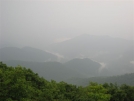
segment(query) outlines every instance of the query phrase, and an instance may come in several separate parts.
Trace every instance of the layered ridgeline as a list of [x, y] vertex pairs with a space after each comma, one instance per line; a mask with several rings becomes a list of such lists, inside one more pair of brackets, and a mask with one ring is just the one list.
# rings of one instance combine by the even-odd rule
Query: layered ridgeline
[[[119, 58], [112, 61], [107, 64], [103, 64], [92, 60], [88, 58], [82, 58], [84, 59], [77, 58], [70, 60], [64, 63], [54, 62], [54, 60], [56, 61], [58, 57], [57, 56], [47, 52], [33, 48], [29, 47], [26, 47], [21, 49], [13, 47], [6, 47], [8, 48], [4, 48], [0, 49], [0, 60], [7, 64], [9, 66], [16, 66], [20, 65], [27, 68], [31, 68], [34, 72], [37, 72], [40, 76], [44, 77], [48, 80], [52, 80], [51, 79], [58, 81], [65, 81], [69, 83], [80, 85], [84, 85], [88, 84], [88, 78], [93, 77], [95, 77], [91, 79], [96, 81], [95, 82], [101, 83], [106, 82], [110, 82], [114, 83], [116, 82], [120, 84], [120, 82], [122, 82], [121, 84], [125, 83], [128, 84], [133, 84], [133, 82], [131, 83], [132, 80], [128, 78], [127, 77], [128, 81], [126, 79], [120, 79], [114, 80], [102, 78], [98, 78], [98, 76], [105, 76], [117, 75], [134, 72], [134, 68], [133, 55], [130, 53], [134, 52], [132, 50], [127, 52], [122, 56]], [[109, 80], [111, 81], [106, 81]]]
[[95, 59], [97, 61], [104, 62], [108, 62], [115, 59], [119, 58], [122, 55], [129, 51], [129, 54], [133, 55], [132, 54], [132, 52], [130, 53], [130, 51], [133, 50], [133, 46], [134, 46], [133, 42], [134, 42], [133, 40], [127, 40], [119, 38], [115, 38], [107, 36], [98, 36], [86, 34], [85, 34], [78, 36], [74, 38], [61, 42], [50, 45], [46, 48], [52, 51], [56, 52], [68, 58], [74, 59], [72, 58], [80, 57], [87, 58], [87, 57]]
[[[35, 48], [29, 47], [20, 48], [10, 47], [0, 49], [0, 60], [2, 61], [13, 60], [26, 61], [39, 62], [56, 61], [61, 62], [66, 64], [66, 62], [70, 61], [76, 58], [88, 58], [95, 61], [101, 65], [101, 69], [99, 69], [99, 75], [104, 76], [108, 76], [121, 75], [127, 73], [133, 73], [134, 71], [134, 43], [133, 45], [134, 41], [132, 40], [128, 40], [106, 36], [97, 36], [85, 34], [71, 39], [66, 41], [61, 42], [50, 45], [46, 48], [44, 50], [40, 50]], [[80, 67], [83, 68], [84, 66]], [[76, 68], [76, 69], [80, 70], [77, 68]], [[44, 51], [47, 50], [49, 51]], [[89, 68], [91, 67], [90, 65]]]
[[9, 66], [16, 66], [20, 65], [25, 67], [30, 68], [35, 72], [36, 72], [41, 76], [45, 77], [47, 80], [51, 80], [52, 79], [58, 81], [67, 81], [68, 79], [77, 78], [86, 78], [96, 76], [98, 75], [99, 67], [100, 69], [100, 64], [87, 58], [83, 59], [80, 59], [76, 58], [65, 63], [56, 62], [56, 59], [58, 59], [58, 57], [50, 53], [34, 48], [29, 47], [25, 47], [20, 49], [21, 48], [10, 47], [6, 47], [8, 48], [4, 48], [0, 49], [0, 61], [2, 61], [8, 65]]
[[6, 61], [2, 61], [5, 63], [9, 66], [16, 66], [20, 65], [25, 67], [30, 68], [35, 72], [36, 72], [41, 76], [45, 77], [47, 80], [51, 80], [52, 79], [58, 81], [67, 81], [74, 78], [85, 78], [97, 76], [99, 72], [100, 64], [91, 60], [87, 58], [83, 59], [76, 59], [78, 58], [71, 60], [66, 63], [63, 64], [58, 62], [33, 62], [14, 60]]
[[48, 46], [48, 50], [55, 52], [56, 52], [62, 55], [66, 58], [68, 59], [79, 58], [89, 58], [103, 64], [103, 70], [100, 71], [104, 72], [101, 74], [104, 76], [110, 76], [117, 75], [134, 72], [134, 41], [132, 40], [127, 40], [119, 38], [115, 38], [107, 36], [99, 36], [84, 34], [86, 35], [81, 35], [77, 37], [73, 38], [69, 40], [57, 43], [50, 46]]
[[133, 98], [134, 92], [134, 86], [123, 85], [119, 86], [118, 86], [114, 84], [110, 84], [106, 83], [102, 85], [101, 84], [93, 83], [92, 82], [85, 87], [73, 85], [64, 82], [60, 82], [58, 83], [53, 80], [52, 81], [48, 81], [43, 78], [39, 77], [37, 73], [35, 73], [30, 69], [22, 68], [21, 66], [13, 67], [9, 67], [4, 64], [1, 61], [0, 64], [0, 100], [3, 101], [134, 101], [134, 96]]
[[[5, 64], [6, 62], [8, 66], [12, 66], [14, 67], [20, 65], [23, 67], [29, 68], [33, 70], [35, 72], [39, 74], [39, 76], [43, 77], [47, 80], [54, 80], [58, 82], [63, 81], [67, 82], [68, 83], [77, 85], [86, 86], [90, 83], [88, 82], [96, 82], [102, 84], [106, 82], [109, 83], [117, 84], [122, 85], [120, 84], [134, 85], [134, 73], [127, 74], [123, 75], [111, 76], [104, 76], [106, 77], [100, 76], [98, 78], [98, 74], [94, 74], [99, 70], [94, 68], [87, 68], [86, 67], [87, 65], [83, 65], [83, 71], [82, 68], [79, 68], [80, 67], [79, 63], [82, 64], [82, 61], [84, 61], [83, 63], [87, 64], [86, 63], [86, 62], [84, 60], [88, 61], [86, 60], [88, 59], [75, 59], [63, 64], [62, 64], [58, 62], [35, 62], [17, 61], [4, 61]], [[91, 66], [91, 64], [93, 65], [94, 61], [93, 63], [89, 64], [93, 60], [89, 60], [87, 63], [88, 64]], [[71, 65], [72, 66], [76, 66], [77, 68], [71, 68]], [[72, 61], [75, 61], [75, 64], [72, 63]], [[98, 64], [94, 64], [94, 65], [99, 66]], [[70, 67], [66, 67], [67, 65], [70, 66]], [[88, 74], [89, 72], [89, 76]], [[85, 74], [87, 75], [84, 75]]]

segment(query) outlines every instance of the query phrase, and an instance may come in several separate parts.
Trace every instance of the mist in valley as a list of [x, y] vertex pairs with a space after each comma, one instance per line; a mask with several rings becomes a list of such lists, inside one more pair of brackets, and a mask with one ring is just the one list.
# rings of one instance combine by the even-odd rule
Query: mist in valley
[[[108, 0], [110, 1], [102, 0], [88, 0], [84, 1], [80, 0], [62, 0], [64, 1], [58, 0], [1, 0], [0, 3], [0, 61], [7, 64], [9, 66], [15, 66], [20, 65], [23, 67], [29, 68], [36, 72], [41, 76], [48, 80], [64, 81], [75, 84], [86, 85], [87, 81], [91, 78], [91, 80], [96, 80], [100, 81], [95, 77], [110, 77], [119, 76], [124, 77], [122, 75], [130, 74], [134, 74], [134, 8], [134, 4], [133, 0]], [[125, 81], [122, 83], [126, 83]]]

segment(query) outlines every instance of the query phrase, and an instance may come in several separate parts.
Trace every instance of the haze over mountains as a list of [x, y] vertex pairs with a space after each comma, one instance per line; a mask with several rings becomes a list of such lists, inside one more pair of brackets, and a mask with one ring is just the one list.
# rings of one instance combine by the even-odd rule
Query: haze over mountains
[[15, 66], [19, 65], [24, 66], [33, 70], [38, 73], [42, 76], [49, 80], [53, 79], [59, 81], [65, 81], [72, 82], [73, 79], [87, 78], [91, 77], [102, 76], [108, 76], [119, 75], [127, 73], [133, 73], [134, 71], [134, 47], [133, 40], [126, 40], [118, 38], [114, 38], [107, 36], [97, 36], [89, 35], [85, 34], [74, 38], [69, 40], [54, 44], [53, 44], [47, 48], [46, 49], [47, 51], [30, 47], [19, 48], [13, 47], [9, 47], [1, 48], [0, 51], [0, 61], [2, 61], [8, 65], [11, 66]]
[[[111, 59], [120, 57], [120, 55], [129, 50], [132, 50], [134, 46], [133, 41], [134, 40], [127, 40], [119, 38], [115, 38], [107, 36], [98, 36], [86, 34], [84, 34], [79, 36], [78, 36], [69, 40], [54, 44], [50, 46], [48, 46], [48, 49], [51, 51], [57, 52], [62, 55], [66, 56], [68, 58], [84, 57], [88, 57], [96, 59], [98, 61], [107, 61]], [[100, 56], [105, 55], [105, 57], [103, 58]], [[116, 54], [115, 55], [115, 56], [112, 55]], [[111, 57], [112, 56], [114, 57]], [[102, 58], [99, 58], [100, 57]]]
[[49, 50], [56, 52], [57, 52], [63, 56], [68, 59], [79, 58], [89, 58], [93, 60], [94, 61], [96, 61], [102, 65], [102, 68], [99, 70], [104, 73], [101, 73], [101, 75], [111, 75], [122, 74], [132, 72], [134, 71], [134, 63], [133, 65], [134, 57], [134, 41], [132, 40], [127, 40], [119, 38], [115, 38], [107, 36], [98, 36], [85, 34], [80, 36], [79, 36], [63, 42], [57, 43], [51, 46], [49, 46]]

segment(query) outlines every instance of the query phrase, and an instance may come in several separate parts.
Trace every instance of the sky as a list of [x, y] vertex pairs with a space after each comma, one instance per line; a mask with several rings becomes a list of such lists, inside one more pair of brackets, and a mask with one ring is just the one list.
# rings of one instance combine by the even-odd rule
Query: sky
[[134, 1], [132, 0], [0, 0], [0, 45], [3, 46], [16, 46], [20, 47], [27, 46], [37, 47], [40, 48], [53, 43], [59, 42], [73, 38], [82, 34], [99, 35], [107, 35], [113, 37], [117, 37], [126, 39], [130, 40], [134, 40]]

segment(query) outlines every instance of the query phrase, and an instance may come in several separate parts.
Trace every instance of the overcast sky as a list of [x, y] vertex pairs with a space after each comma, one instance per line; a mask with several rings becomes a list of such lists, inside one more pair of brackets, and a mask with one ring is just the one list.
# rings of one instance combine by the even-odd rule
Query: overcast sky
[[0, 0], [1, 1], [0, 10], [0, 20], [1, 18], [0, 25], [0, 38], [1, 42], [0, 45], [2, 44], [6, 46], [15, 46], [19, 45], [20, 47], [25, 46], [37, 46], [41, 47], [41, 46], [57, 42], [71, 38], [82, 34], [101, 35], [108, 35], [114, 37], [118, 37], [126, 39], [134, 39], [134, 25], [133, 27], [134, 21], [134, 4], [133, 0], [84, 0], [86, 1], [80, 0], [74, 0], [76, 1], [70, 0], [65, 0], [61, 1], [57, 0]]

